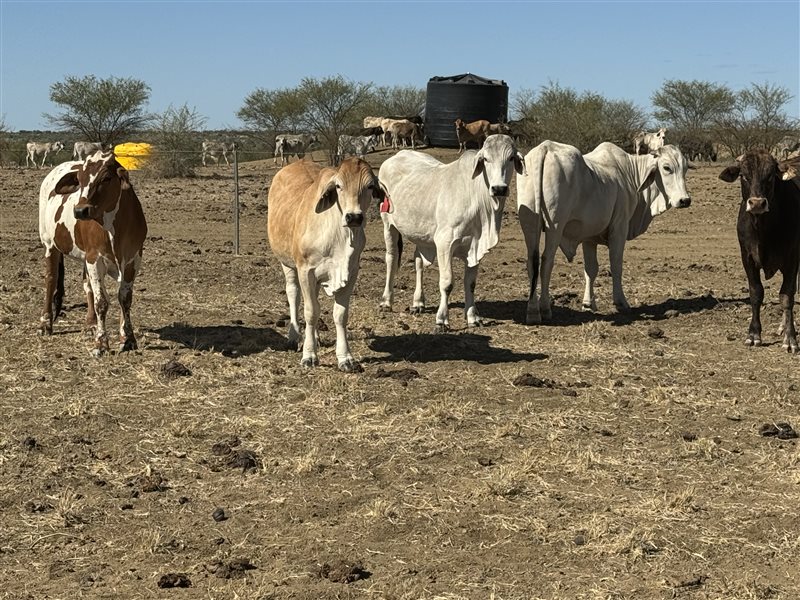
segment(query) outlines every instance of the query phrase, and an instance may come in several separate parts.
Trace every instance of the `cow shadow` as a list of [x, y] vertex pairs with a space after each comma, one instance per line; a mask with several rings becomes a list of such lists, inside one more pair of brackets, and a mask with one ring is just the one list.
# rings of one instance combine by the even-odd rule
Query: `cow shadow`
[[411, 333], [402, 335], [376, 336], [369, 341], [368, 346], [373, 352], [388, 353], [388, 356], [378, 357], [367, 357], [361, 361], [367, 363], [394, 362], [405, 361], [413, 363], [423, 363], [458, 360], [474, 362], [485, 365], [502, 363], [525, 362], [547, 359], [548, 355], [539, 353], [517, 353], [512, 350], [490, 346], [490, 336], [472, 333], [442, 334], [430, 334]]
[[[637, 305], [631, 308], [630, 312], [624, 313], [611, 312], [605, 313], [601, 311], [595, 313], [573, 308], [563, 304], [567, 302], [571, 303], [578, 296], [573, 293], [553, 296], [552, 319], [543, 325], [578, 325], [596, 321], [605, 321], [617, 325], [625, 325], [644, 320], [660, 321], [675, 316], [672, 310], [679, 315], [698, 313], [713, 309], [720, 304], [733, 303], [741, 303], [742, 299], [718, 298], [711, 294], [676, 299], [670, 298], [658, 303]], [[477, 304], [479, 313], [485, 318], [501, 320], [510, 320], [518, 324], [524, 324], [527, 307], [527, 300], [514, 300], [512, 301], [482, 301]]]
[[234, 357], [246, 356], [262, 352], [267, 349], [278, 350], [289, 350], [287, 338], [273, 329], [230, 325], [210, 326], [196, 326], [184, 323], [174, 323], [164, 327], [146, 330], [159, 336], [160, 339], [176, 343], [193, 350], [218, 352], [225, 356]]

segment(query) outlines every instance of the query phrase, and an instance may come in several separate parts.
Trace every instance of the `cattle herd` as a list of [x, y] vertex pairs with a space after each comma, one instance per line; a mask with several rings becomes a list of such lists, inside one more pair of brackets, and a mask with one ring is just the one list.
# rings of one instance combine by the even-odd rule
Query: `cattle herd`
[[[416, 285], [411, 310], [419, 313], [427, 306], [423, 286], [423, 269], [438, 260], [440, 296], [434, 331], [448, 331], [448, 301], [453, 288], [453, 258], [464, 261], [464, 310], [468, 326], [482, 325], [474, 302], [479, 260], [498, 243], [504, 207], [514, 173], [517, 179], [517, 211], [525, 242], [530, 289], [525, 322], [533, 325], [551, 318], [550, 280], [558, 248], [570, 262], [582, 244], [585, 271], [584, 310], [597, 311], [594, 284], [598, 274], [597, 245], [608, 246], [615, 306], [620, 313], [630, 310], [622, 285], [624, 243], [643, 234], [654, 218], [671, 208], [687, 208], [691, 202], [685, 179], [693, 155], [665, 142], [666, 130], [636, 135], [633, 155], [608, 142], [585, 155], [571, 145], [546, 140], [523, 156], [504, 124], [455, 121], [460, 147], [458, 159], [448, 165], [412, 148], [424, 135], [422, 124], [411, 119], [367, 118], [363, 136], [341, 136], [335, 166], [323, 168], [305, 159], [286, 164], [291, 154], [300, 158], [318, 140], [310, 134], [277, 135], [275, 161], [282, 163], [269, 188], [267, 226], [269, 242], [283, 269], [290, 312], [288, 342], [302, 353], [302, 366], [317, 366], [319, 287], [333, 298], [338, 369], [348, 372], [359, 368], [346, 341], [349, 306], [365, 242], [365, 214], [372, 200], [379, 202], [386, 250], [386, 284], [379, 308], [385, 312], [393, 309], [393, 285], [405, 238], [415, 244]], [[110, 300], [103, 281], [107, 274], [119, 282], [118, 299], [121, 309], [119, 351], [137, 348], [130, 316], [133, 284], [140, 265], [147, 227], [142, 208], [126, 172], [111, 150], [100, 144], [75, 143], [74, 161], [59, 164], [45, 177], [40, 190], [39, 213], [40, 238], [46, 250], [45, 301], [40, 323], [41, 334], [50, 334], [61, 309], [64, 292], [64, 255], [82, 262], [88, 309], [86, 325], [94, 331], [93, 353], [100, 356], [111, 348], [105, 322]], [[793, 354], [799, 350], [793, 312], [800, 252], [800, 157], [780, 160], [763, 151], [749, 151], [720, 173], [722, 181], [740, 181], [742, 198], [737, 225], [742, 261], [749, 286], [753, 314], [745, 343], [761, 345], [760, 310], [764, 293], [760, 271], [769, 279], [780, 270], [783, 347]], [[394, 147], [411, 144], [385, 161], [376, 175], [362, 156], [381, 143], [387, 146], [389, 133]], [[203, 142], [203, 159], [227, 159], [234, 145]], [[28, 145], [29, 158], [63, 149], [63, 142]], [[301, 295], [306, 326], [303, 341], [298, 313]], [[480, 144], [478, 150], [464, 150], [468, 141]]]

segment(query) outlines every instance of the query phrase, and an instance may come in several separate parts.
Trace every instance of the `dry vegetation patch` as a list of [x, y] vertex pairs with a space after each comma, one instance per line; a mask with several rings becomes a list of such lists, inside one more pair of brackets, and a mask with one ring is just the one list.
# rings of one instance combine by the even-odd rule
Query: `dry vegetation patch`
[[[85, 308], [78, 265], [68, 262], [65, 312], [49, 339], [35, 336], [43, 292], [36, 200], [44, 170], [0, 169], [5, 209], [0, 225], [0, 386], [4, 419], [0, 425], [0, 591], [12, 598], [183, 596], [233, 598], [529, 599], [796, 598], [800, 584], [797, 567], [800, 494], [800, 447], [791, 433], [800, 425], [798, 361], [781, 350], [776, 332], [780, 317], [776, 280], [766, 283], [765, 347], [747, 350], [743, 343], [750, 311], [734, 232], [738, 190], [717, 180], [720, 165], [703, 166], [689, 175], [692, 208], [667, 212], [626, 249], [625, 281], [632, 314], [613, 314], [606, 255], [601, 254], [597, 315], [579, 311], [583, 282], [580, 255], [572, 265], [559, 258], [554, 273], [554, 322], [537, 328], [522, 325], [527, 291], [522, 237], [510, 199], [499, 245], [482, 261], [476, 292], [487, 327], [467, 331], [457, 277], [450, 334], [432, 335], [434, 312], [408, 313], [414, 285], [413, 254], [407, 251], [397, 278], [396, 313], [377, 311], [384, 276], [382, 232], [375, 213], [370, 216], [367, 244], [351, 309], [350, 333], [364, 372], [344, 375], [335, 369], [334, 331], [322, 331], [321, 367], [307, 372], [286, 344], [286, 305], [282, 275], [266, 244], [266, 189], [275, 170], [267, 163], [242, 164], [242, 254], [232, 254], [231, 174], [211, 167], [192, 179], [159, 181], [132, 174], [150, 227], [132, 307], [140, 350], [93, 360], [82, 327]], [[436, 288], [434, 267], [425, 276], [430, 297]], [[323, 322], [332, 323], [330, 301], [323, 298]], [[389, 153], [372, 155], [376, 165]]]

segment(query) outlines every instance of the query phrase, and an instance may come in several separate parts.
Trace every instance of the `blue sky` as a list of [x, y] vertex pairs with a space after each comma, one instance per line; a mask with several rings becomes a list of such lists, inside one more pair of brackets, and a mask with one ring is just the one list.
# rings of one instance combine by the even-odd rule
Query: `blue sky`
[[471, 73], [508, 82], [511, 96], [522, 88], [535, 89], [552, 81], [579, 91], [591, 90], [613, 99], [628, 99], [651, 111], [650, 96], [668, 79], [699, 79], [725, 84], [736, 90], [766, 81], [787, 88], [795, 97], [788, 107], [789, 115], [800, 116], [800, 1], [766, 2], [699, 1], [491, 2], [394, 2], [136, 1], [119, 2], [0, 0], [0, 111], [11, 130], [47, 129], [42, 113], [59, 111], [49, 100], [49, 86], [67, 76], [136, 77], [151, 86], [150, 112], [187, 104], [207, 119], [207, 129], [241, 127], [235, 114], [253, 89], [294, 86], [303, 78], [336, 75], [380, 85], [411, 84], [424, 87], [431, 76]]

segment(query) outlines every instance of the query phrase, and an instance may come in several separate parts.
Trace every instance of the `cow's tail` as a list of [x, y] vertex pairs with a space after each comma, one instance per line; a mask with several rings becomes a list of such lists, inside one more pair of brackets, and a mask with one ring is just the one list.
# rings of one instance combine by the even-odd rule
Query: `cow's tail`
[[401, 261], [403, 249], [403, 239], [402, 235], [398, 230], [397, 252], [397, 266], [399, 267], [400, 264], [402, 264]]
[[527, 249], [527, 263], [530, 287], [528, 301], [530, 307], [535, 295], [540, 269], [540, 245], [541, 235], [550, 217], [545, 214], [547, 209], [544, 200], [544, 187], [543, 180], [545, 163], [547, 156], [547, 144], [543, 143], [529, 156], [530, 162], [527, 166], [528, 174], [524, 179], [524, 187], [519, 188], [519, 208], [518, 212], [524, 235]]
[[540, 227], [546, 229], [553, 224], [548, 213], [547, 215], [547, 207], [544, 201], [544, 173], [547, 156], [547, 145], [543, 144], [541, 150], [540, 155], [536, 157], [538, 163], [538, 177], [535, 183], [536, 188], [534, 195], [534, 211], [540, 218]]
[[543, 229], [547, 229], [550, 218], [547, 212], [546, 202], [544, 202], [544, 173], [548, 150], [547, 144], [542, 144], [539, 152], [536, 156], [538, 169], [536, 171], [537, 178], [534, 184], [534, 199], [533, 208], [535, 216], [535, 226], [532, 235], [532, 242], [528, 259], [530, 267], [530, 282], [529, 299], [534, 297], [539, 276], [540, 266], [540, 242]]

